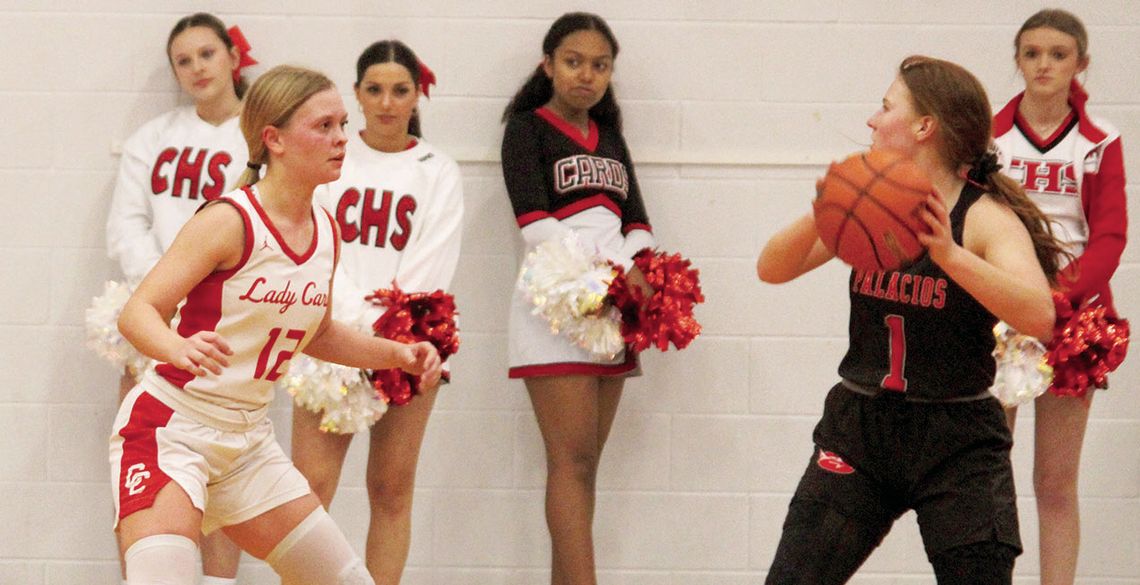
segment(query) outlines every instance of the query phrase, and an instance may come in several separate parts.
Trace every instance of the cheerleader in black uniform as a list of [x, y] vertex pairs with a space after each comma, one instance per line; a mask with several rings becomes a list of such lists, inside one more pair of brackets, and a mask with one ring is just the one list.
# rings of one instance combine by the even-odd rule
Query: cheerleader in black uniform
[[[924, 544], [940, 584], [1009, 584], [1020, 543], [1010, 453], [1012, 441], [1000, 404], [988, 391], [994, 372], [992, 328], [999, 318], [1024, 333], [1046, 340], [1052, 335], [1054, 312], [1048, 283], [1056, 277], [1060, 246], [1047, 230], [1046, 220], [1017, 184], [997, 172], [996, 158], [990, 148], [990, 106], [982, 85], [967, 71], [952, 63], [924, 57], [905, 59], [879, 110], [867, 121], [872, 131], [872, 148], [892, 148], [912, 157], [936, 187], [922, 214], [931, 232], [919, 236], [928, 253], [909, 267], [888, 273], [853, 270], [848, 284], [851, 303], [848, 351], [839, 368], [841, 382], [831, 389], [813, 438], [816, 446], [791, 504], [767, 583], [820, 585], [846, 582], [886, 535], [895, 519], [911, 508], [916, 512]], [[764, 282], [785, 283], [821, 265], [833, 257], [820, 242], [810, 213], [781, 231], [768, 242], [758, 259], [757, 272]]]
[[[513, 209], [528, 251], [541, 243], [575, 232], [581, 241], [628, 269], [631, 281], [651, 292], [642, 275], [631, 263], [635, 252], [655, 245], [626, 144], [622, 136], [620, 111], [610, 85], [618, 43], [604, 20], [594, 14], [568, 13], [556, 20], [544, 38], [542, 63], [518, 92], [504, 114], [506, 125], [502, 148], [503, 173]], [[595, 482], [599, 459], [618, 407], [625, 377], [637, 371], [636, 355], [624, 351], [611, 359], [599, 358], [574, 345], [567, 337], [551, 334], [548, 323], [530, 313], [531, 306], [517, 289], [513, 297], [509, 330], [510, 378], [524, 378], [546, 447], [547, 463], [546, 517], [552, 540], [552, 583], [569, 585], [596, 584], [592, 536]]]

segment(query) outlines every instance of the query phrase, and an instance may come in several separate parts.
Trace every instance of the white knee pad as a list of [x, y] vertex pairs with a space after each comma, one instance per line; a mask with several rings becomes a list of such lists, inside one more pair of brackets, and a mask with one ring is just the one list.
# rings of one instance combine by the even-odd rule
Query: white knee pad
[[282, 585], [375, 585], [362, 562], [332, 519], [323, 508], [318, 507], [277, 544], [265, 560], [282, 578]]
[[337, 585], [375, 585], [375, 584], [363, 561], [357, 556], [349, 566], [343, 568], [338, 578]]
[[203, 575], [199, 585], [237, 585], [237, 578], [227, 578], [207, 575]]
[[191, 539], [181, 535], [161, 534], [142, 538], [135, 542], [124, 554], [128, 585], [195, 585], [198, 575], [197, 565], [198, 561], [197, 546]]

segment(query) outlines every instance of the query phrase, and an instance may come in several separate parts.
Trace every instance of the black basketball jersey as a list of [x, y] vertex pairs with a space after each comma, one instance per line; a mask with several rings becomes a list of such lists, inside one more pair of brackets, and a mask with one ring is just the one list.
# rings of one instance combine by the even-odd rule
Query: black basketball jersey
[[502, 144], [502, 166], [508, 193], [520, 228], [542, 219], [551, 217], [561, 220], [590, 208], [604, 206], [621, 218], [622, 234], [636, 228], [650, 230], [647, 215], [626, 145], [621, 135], [611, 127], [599, 127], [591, 118], [587, 137], [545, 107], [533, 111], [512, 113], [507, 123]]
[[[840, 376], [861, 386], [903, 392], [916, 399], [937, 400], [976, 396], [985, 392], [992, 383], [995, 369], [992, 353], [995, 343], [992, 329], [998, 319], [953, 281], [927, 254], [908, 267], [894, 271], [852, 271], [849, 283], [851, 309], [849, 327], [849, 349], [839, 368]], [[961, 246], [966, 212], [984, 193], [967, 183], [950, 215], [953, 239]]]

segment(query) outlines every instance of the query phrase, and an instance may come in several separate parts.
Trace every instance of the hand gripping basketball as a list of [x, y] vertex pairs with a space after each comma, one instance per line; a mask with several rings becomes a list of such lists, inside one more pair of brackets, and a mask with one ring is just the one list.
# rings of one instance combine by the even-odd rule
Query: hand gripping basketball
[[924, 248], [917, 235], [930, 230], [920, 217], [920, 212], [933, 188], [930, 181], [914, 162], [892, 150], [874, 150], [854, 154], [841, 162], [831, 164], [826, 175], [819, 184], [813, 206], [817, 232], [824, 245], [839, 258], [856, 269], [871, 270], [894, 270], [911, 263], [923, 254]]

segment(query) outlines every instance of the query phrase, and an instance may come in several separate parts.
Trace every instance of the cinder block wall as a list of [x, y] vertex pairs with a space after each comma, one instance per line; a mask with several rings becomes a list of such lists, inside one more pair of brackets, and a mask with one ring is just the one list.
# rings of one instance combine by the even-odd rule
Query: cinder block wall
[[[630, 382], [602, 465], [595, 536], [602, 584], [733, 585], [761, 582], [774, 551], [788, 500], [811, 450], [810, 434], [846, 343], [845, 271], [838, 263], [782, 288], [758, 284], [752, 267], [761, 244], [780, 226], [805, 211], [825, 164], [869, 143], [865, 120], [875, 111], [900, 59], [920, 52], [957, 61], [978, 74], [998, 107], [1021, 86], [1012, 61], [1012, 36], [1038, 3], [830, 1], [635, 0], [581, 3], [436, 0], [332, 3], [294, 0], [124, 2], [103, 0], [75, 3], [0, 0], [0, 111], [6, 112], [0, 151], [0, 190], [8, 212], [0, 215], [0, 247], [5, 281], [0, 290], [0, 585], [114, 584], [116, 577], [105, 441], [116, 407], [117, 374], [83, 347], [83, 310], [117, 269], [104, 255], [103, 228], [121, 143], [140, 123], [180, 102], [162, 50], [169, 27], [184, 13], [206, 9], [243, 28], [262, 64], [255, 73], [284, 61], [316, 67], [333, 76], [356, 117], [350, 91], [355, 57], [367, 43], [390, 36], [408, 41], [441, 79], [423, 108], [426, 137], [462, 162], [467, 203], [463, 256], [454, 288], [463, 314], [463, 348], [453, 360], [454, 383], [440, 396], [421, 458], [407, 584], [517, 585], [546, 582], [549, 553], [542, 511], [544, 466], [540, 437], [522, 385], [505, 379], [505, 315], [519, 245], [497, 162], [503, 106], [540, 57], [540, 40], [550, 22], [565, 10], [586, 9], [607, 16], [622, 45], [615, 80], [648, 208], [662, 247], [686, 253], [700, 269], [708, 302], [698, 310], [705, 334], [685, 352], [645, 355], [645, 376]], [[1082, 467], [1083, 546], [1078, 581], [1098, 585], [1140, 584], [1140, 358], [1133, 356], [1094, 402]], [[1128, 0], [1060, 1], [1080, 14], [1091, 29], [1093, 62], [1087, 80], [1094, 109], [1122, 128], [1129, 176], [1140, 177], [1139, 15]], [[907, 515], [855, 579], [860, 584], [933, 584], [912, 515]], [[1025, 409], [1017, 430], [1016, 467], [1026, 551], [1017, 565], [1018, 583], [1034, 583], [1038, 572], [1036, 522], [1031, 484], [1032, 409]], [[354, 447], [333, 514], [361, 550], [366, 526], [362, 443]], [[1132, 245], [1114, 282], [1123, 314], [1140, 320], [1140, 253]], [[263, 563], [246, 558], [241, 583], [277, 583]], [[282, 440], [288, 442], [289, 404], [282, 399], [273, 409]], [[1140, 210], [1140, 186], [1132, 182], [1130, 206]]]

